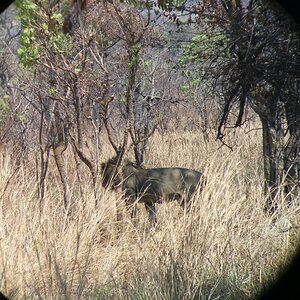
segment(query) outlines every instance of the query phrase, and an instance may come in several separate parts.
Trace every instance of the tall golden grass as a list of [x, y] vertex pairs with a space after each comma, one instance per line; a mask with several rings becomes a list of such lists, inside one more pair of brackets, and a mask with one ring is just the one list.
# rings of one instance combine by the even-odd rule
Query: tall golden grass
[[[263, 171], [261, 147], [261, 133], [258, 129], [246, 132], [249, 128], [235, 133], [229, 138], [229, 142], [236, 145], [233, 151], [213, 140], [206, 142], [196, 132], [179, 132], [166, 135], [155, 134], [151, 139], [146, 160], [146, 166], [181, 166], [203, 171], [207, 179], [207, 184], [203, 192], [194, 194], [192, 211], [184, 212], [175, 201], [158, 205], [158, 224], [156, 228], [150, 228], [143, 205], [139, 206], [139, 219], [134, 225], [124, 206], [121, 192], [106, 191], [99, 186], [101, 198], [99, 206], [96, 210], [90, 181], [82, 183], [83, 198], [80, 194], [71, 155], [65, 154], [72, 194], [72, 208], [69, 215], [63, 210], [63, 197], [59, 177], [54, 167], [50, 168], [50, 174], [46, 183], [46, 194], [42, 205], [38, 202], [33, 162], [28, 162], [15, 171], [8, 155], [1, 160], [0, 175], [0, 290], [13, 299], [226, 299], [251, 299], [265, 286], [289, 260], [297, 244], [297, 207], [286, 207], [283, 198], [275, 219], [262, 212], [265, 201], [263, 193]], [[120, 206], [124, 216], [122, 221], [116, 221], [116, 205]], [[112, 156], [109, 146], [104, 144], [102, 158]]]

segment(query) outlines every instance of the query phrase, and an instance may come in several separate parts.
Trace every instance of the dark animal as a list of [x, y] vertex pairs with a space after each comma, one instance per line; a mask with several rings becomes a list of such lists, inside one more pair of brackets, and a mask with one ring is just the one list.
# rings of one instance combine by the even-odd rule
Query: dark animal
[[[180, 168], [156, 168], [148, 169], [135, 166], [131, 161], [125, 160], [122, 165], [120, 174], [116, 172], [116, 159], [112, 159], [105, 163], [102, 164], [103, 180], [103, 186], [107, 187], [109, 183], [114, 188], [122, 183], [122, 186], [125, 191], [126, 204], [130, 205], [138, 203], [136, 202], [144, 203], [149, 215], [149, 219], [153, 223], [157, 222], [155, 204], [160, 203], [164, 200], [177, 200], [183, 208], [189, 208], [191, 196], [195, 191], [197, 187], [203, 183], [203, 177], [202, 173], [190, 169]], [[132, 215], [135, 215], [135, 208], [133, 208]]]

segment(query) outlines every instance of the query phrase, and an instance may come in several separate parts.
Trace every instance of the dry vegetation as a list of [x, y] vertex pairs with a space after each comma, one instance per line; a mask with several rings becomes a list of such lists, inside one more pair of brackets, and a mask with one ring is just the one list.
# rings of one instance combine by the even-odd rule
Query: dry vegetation
[[[65, 152], [65, 157], [71, 156], [67, 166], [72, 184], [72, 206], [69, 216], [64, 211], [60, 181], [55, 169], [51, 170], [47, 183], [46, 197], [42, 206], [37, 200], [34, 167], [34, 158], [15, 171], [10, 162], [8, 152], [1, 158], [0, 179], [0, 289], [14, 299], [246, 299], [252, 298], [265, 285], [266, 281], [273, 278], [280, 267], [288, 263], [297, 243], [297, 229], [288, 229], [297, 223], [297, 209], [281, 206], [274, 221], [263, 213], [264, 200], [261, 149], [261, 130], [254, 130], [244, 134], [250, 128], [245, 128], [231, 137], [233, 143], [241, 145], [231, 151], [212, 140], [206, 144], [199, 134], [194, 132], [173, 133], [163, 136], [157, 134], [152, 137], [146, 160], [147, 166], [183, 166], [203, 171], [208, 179], [204, 193], [195, 195], [193, 209], [189, 214], [182, 211], [177, 203], [165, 203], [158, 206], [158, 227], [150, 229], [143, 206], [139, 206], [139, 221], [134, 227], [121, 200], [122, 195], [101, 189], [99, 208], [95, 209], [91, 184], [87, 179], [82, 186], [84, 197], [80, 196], [79, 187], [72, 163], [71, 153]], [[116, 204], [123, 208], [124, 221], [116, 222]], [[103, 160], [111, 155], [109, 145], [103, 145]]]

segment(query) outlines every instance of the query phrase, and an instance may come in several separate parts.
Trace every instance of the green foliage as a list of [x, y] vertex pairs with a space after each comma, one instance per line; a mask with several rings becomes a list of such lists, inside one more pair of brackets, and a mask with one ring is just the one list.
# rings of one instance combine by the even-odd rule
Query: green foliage
[[205, 62], [209, 59], [215, 58], [218, 59], [224, 59], [228, 58], [229, 54], [228, 47], [228, 41], [226, 37], [223, 33], [218, 33], [208, 34], [202, 33], [204, 34], [199, 34], [194, 36], [188, 44], [184, 46], [183, 50], [183, 54], [179, 61], [180, 65], [185, 65], [189, 63]]
[[227, 60], [229, 56], [228, 41], [227, 37], [223, 33], [219, 32], [209, 33], [203, 33], [195, 35], [188, 44], [183, 47], [183, 52], [179, 60], [179, 66], [183, 68], [184, 75], [189, 79], [189, 83], [185, 85], [181, 86], [182, 91], [187, 91], [192, 88], [198, 85], [200, 80], [201, 81], [208, 79], [204, 77], [208, 69], [212, 69], [218, 64], [223, 61]]
[[199, 83], [199, 82], [201, 79], [201, 78], [194, 74], [194, 76], [193, 77], [189, 71], [186, 76], [189, 78], [189, 82], [186, 84], [180, 86], [180, 89], [185, 92], [187, 92], [194, 88], [196, 88]]
[[21, 21], [22, 29], [20, 40], [21, 47], [17, 50], [20, 60], [24, 65], [24, 66], [29, 67], [37, 60], [39, 56], [39, 52], [36, 41], [36, 33], [35, 28], [30, 26], [32, 20], [36, 19], [38, 14], [38, 7], [33, 1], [29, 0], [17, 0], [15, 3], [17, 10], [18, 15], [18, 19]]
[[150, 9], [152, 7], [152, 3], [149, 1], [133, 0], [121, 0], [121, 3], [125, 3], [133, 6], [138, 9]]
[[133, 44], [129, 51], [129, 54], [130, 60], [128, 64], [129, 68], [132, 69], [133, 69], [138, 66], [139, 60], [140, 62], [140, 58], [139, 54], [142, 47], [143, 46], [139, 43]]
[[22, 32], [20, 40], [20, 44], [23, 45], [17, 51], [18, 54], [21, 62], [23, 63], [25, 67], [31, 67], [32, 64], [38, 59], [39, 55], [39, 50], [35, 42], [36, 41], [34, 31], [34, 29], [25, 28]]
[[3, 96], [5, 97], [0, 98], [0, 125], [2, 125], [6, 123], [9, 118], [13, 118], [15, 122], [24, 124], [26, 120], [26, 117], [24, 113], [21, 113], [15, 112], [10, 108], [9, 101], [9, 96], [7, 95]]
[[15, 5], [17, 9], [18, 14], [18, 18], [21, 22], [23, 27], [31, 23], [32, 20], [35, 19], [38, 14], [39, 8], [34, 1], [30, 0], [16, 0], [15, 3]]
[[159, 0], [157, 1], [158, 7], [159, 7], [165, 10], [169, 10], [175, 7], [177, 8], [181, 8], [184, 3], [185, 5], [186, 1], [182, 0]]
[[19, 123], [23, 124], [25, 123], [27, 119], [25, 114], [23, 113], [17, 113], [15, 117], [15, 120]]
[[52, 87], [49, 89], [49, 95], [52, 97], [56, 97], [57, 93], [57, 92], [56, 88]]
[[101, 34], [99, 34], [95, 36], [95, 39], [99, 49], [106, 48], [113, 43], [108, 39], [108, 38]]
[[69, 36], [64, 34], [61, 32], [57, 33], [54, 33], [50, 36], [49, 41], [49, 49], [53, 51], [53, 54], [67, 54], [71, 52], [73, 46], [71, 40]]
[[149, 69], [150, 71], [153, 65], [153, 61], [151, 60], [144, 60], [143, 63], [143, 67], [148, 70]]
[[66, 0], [61, 0], [60, 3], [61, 9], [61, 13], [64, 15], [68, 15], [70, 12], [71, 4], [70, 6], [71, 2], [72, 1]]
[[124, 97], [120, 97], [118, 100], [119, 103], [122, 104], [126, 104], [127, 102], [126, 98]]
[[37, 62], [42, 53], [51, 51], [54, 54], [58, 54], [69, 53], [72, 46], [70, 37], [62, 32], [63, 16], [60, 12], [52, 12], [50, 16], [44, 9], [41, 9], [37, 0], [17, 0], [16, 2], [17, 14], [18, 18], [21, 22], [22, 26], [20, 41], [21, 46], [17, 51], [20, 61], [25, 67], [30, 68]]

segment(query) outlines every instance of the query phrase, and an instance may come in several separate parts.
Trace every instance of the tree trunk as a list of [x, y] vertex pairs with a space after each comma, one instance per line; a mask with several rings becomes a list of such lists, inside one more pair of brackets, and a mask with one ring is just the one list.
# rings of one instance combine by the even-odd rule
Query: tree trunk
[[60, 176], [61, 181], [63, 186], [64, 194], [64, 206], [66, 210], [69, 208], [70, 202], [70, 190], [69, 185], [67, 180], [67, 176], [64, 163], [63, 156], [62, 154], [65, 149], [65, 145], [59, 144], [57, 144], [53, 146], [53, 151], [55, 160]]
[[278, 206], [278, 197], [281, 190], [282, 190], [285, 171], [284, 170], [284, 163], [285, 159], [284, 152], [284, 111], [282, 103], [278, 99], [270, 100], [276, 96], [269, 94], [265, 94], [262, 98], [258, 98], [258, 100], [253, 106], [253, 108], [260, 118], [262, 126], [263, 142], [264, 181], [264, 190], [267, 197], [265, 206], [265, 210], [271, 213], [274, 213]]
[[54, 112], [54, 122], [53, 126], [54, 142], [52, 145], [53, 152], [55, 160], [60, 176], [61, 181], [63, 186], [64, 196], [64, 206], [66, 210], [69, 208], [70, 202], [70, 190], [67, 178], [67, 173], [65, 169], [64, 161], [63, 157], [63, 153], [66, 149], [68, 145], [68, 142], [65, 130], [61, 120], [60, 121], [60, 117], [57, 105], [57, 103]]
[[286, 192], [289, 196], [289, 198], [294, 198], [299, 196], [300, 190], [300, 101], [298, 96], [300, 88], [300, 79], [297, 83], [297, 80], [293, 86], [292, 84], [290, 89], [294, 97], [289, 97], [286, 102], [285, 106], [289, 137], [285, 149], [285, 167], [287, 180], [286, 187]]
[[265, 194], [268, 195], [266, 204], [265, 209], [273, 214], [277, 207], [276, 199], [281, 185], [282, 175], [283, 172], [282, 165], [283, 162], [279, 153], [277, 145], [278, 145], [278, 138], [276, 130], [270, 126], [269, 122], [265, 118], [261, 117], [262, 126], [263, 130], [263, 151], [264, 173], [265, 182], [264, 186]]
[[298, 197], [300, 192], [300, 132], [297, 134], [291, 134], [285, 148], [285, 156], [284, 163], [286, 175], [285, 193], [287, 194], [289, 200]]

